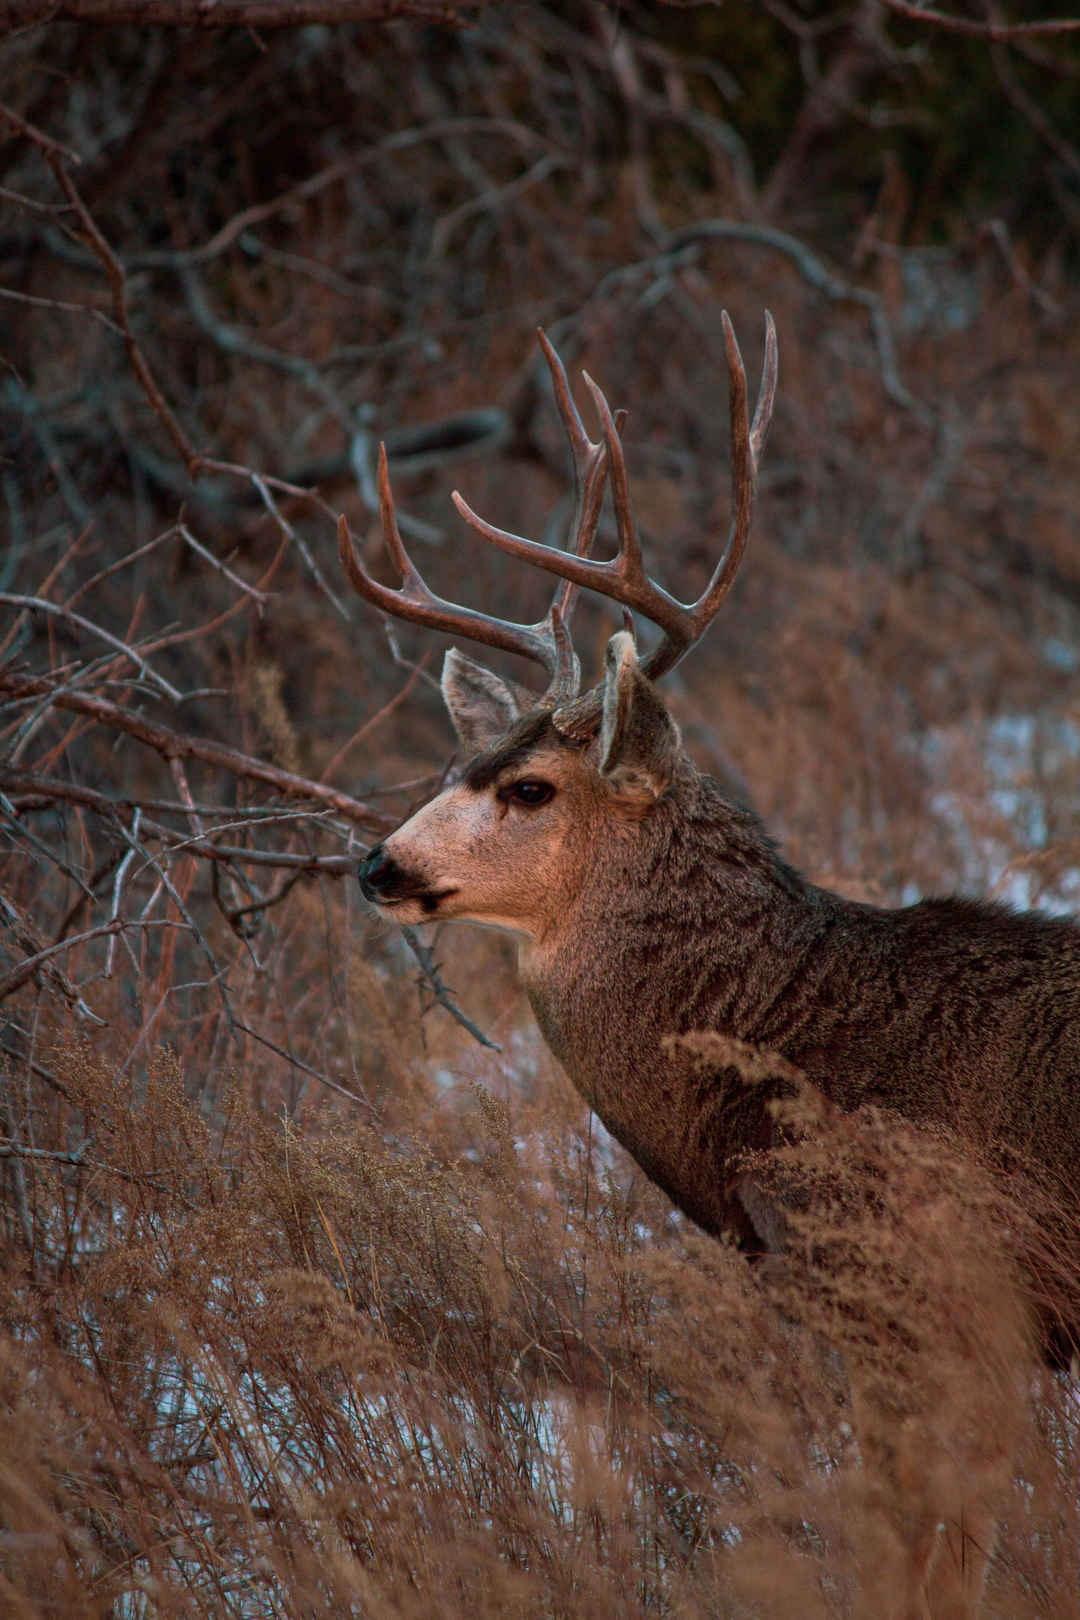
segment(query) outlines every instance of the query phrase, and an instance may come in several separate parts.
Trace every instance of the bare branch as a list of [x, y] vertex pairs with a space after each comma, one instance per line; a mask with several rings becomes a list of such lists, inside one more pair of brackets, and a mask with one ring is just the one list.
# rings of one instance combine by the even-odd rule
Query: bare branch
[[100, 638], [135, 665], [149, 682], [173, 702], [181, 701], [181, 694], [168, 682], [151, 668], [136, 650], [107, 631], [100, 625], [66, 608], [39, 597], [26, 597], [0, 591], [0, 602], [27, 612], [37, 612], [67, 620], [85, 631]]
[[368, 1099], [344, 1086], [321, 1071], [304, 1062], [292, 1052], [286, 1049], [268, 1037], [243, 1022], [236, 1020], [235, 1027], [239, 1033], [247, 1035], [300, 1071], [312, 1077], [328, 1089], [371, 1112], [372, 1106]]
[[128, 928], [136, 929], [174, 927], [182, 928], [190, 925], [184, 922], [176, 922], [168, 919], [135, 921], [116, 918], [80, 934], [68, 937], [26, 959], [6, 975], [0, 978], [0, 1001], [19, 988], [55, 957], [95, 938], [116, 934]]
[[931, 24], [946, 31], [998, 42], [1021, 37], [1062, 35], [1080, 30], [1080, 18], [1045, 19], [1014, 23], [984, 22], [940, 11], [912, 0], [881, 0], [887, 9], [912, 21]]
[[[144, 814], [147, 804], [152, 808], [155, 801], [134, 802], [111, 797], [82, 785], [24, 770], [12, 770], [0, 765], [0, 789], [13, 796], [9, 801], [15, 814], [53, 806], [58, 802], [74, 803], [101, 816], [123, 820], [134, 810], [142, 836], [165, 841], [169, 855], [185, 850], [216, 862], [245, 864], [306, 874], [342, 877], [354, 875], [357, 861], [351, 856], [320, 856], [281, 850], [269, 850], [220, 843], [218, 834], [240, 826], [264, 826], [272, 823], [316, 820], [342, 835], [344, 831], [318, 817], [302, 812], [274, 812], [264, 815], [252, 813], [193, 838], [179, 839], [174, 830]], [[200, 805], [199, 815], [233, 816], [233, 812], [225, 808]], [[41, 851], [55, 861], [57, 856], [46, 850]], [[91, 889], [86, 889], [85, 898], [93, 899]], [[130, 863], [126, 855], [120, 865]]]
[[501, 1046], [487, 1037], [471, 1019], [456, 1006], [448, 989], [442, 981], [433, 951], [422, 943], [414, 928], [404, 926], [402, 933], [423, 972], [424, 978], [436, 1001], [442, 1007], [483, 1046], [494, 1051], [502, 1051]]
[[170, 731], [126, 710], [120, 705], [95, 695], [71, 690], [54, 691], [49, 680], [39, 677], [26, 677], [0, 670], [0, 692], [19, 698], [43, 695], [52, 705], [86, 715], [104, 725], [126, 732], [160, 753], [165, 758], [197, 759], [241, 777], [266, 783], [287, 796], [323, 802], [357, 825], [377, 831], [391, 830], [394, 820], [339, 791], [251, 757], [222, 744]]
[[738, 240], [766, 247], [787, 257], [807, 282], [831, 301], [857, 303], [868, 311], [880, 362], [883, 386], [888, 397], [914, 415], [927, 427], [932, 424], [932, 412], [906, 389], [899, 375], [891, 329], [884, 306], [877, 292], [856, 285], [837, 275], [810, 249], [797, 238], [776, 228], [737, 221], [714, 219], [696, 222], [672, 234], [666, 252], [675, 253], [698, 240]]
[[[4, 104], [0, 103], [0, 119], [37, 145], [45, 155], [77, 164], [83, 162], [78, 153], [56, 141]], [[0, 4], [0, 27], [10, 27], [21, 26], [32, 19], [21, 14], [31, 8], [16, 4]], [[56, 9], [53, 5], [42, 6], [43, 14], [55, 15]], [[7, 20], [7, 13], [17, 14]]]
[[160, 389], [130, 325], [127, 311], [125, 271], [87, 208], [60, 155], [42, 148], [58, 183], [71, 204], [90, 245], [104, 267], [111, 286], [114, 317], [123, 334], [132, 368], [152, 407], [188, 468], [194, 468], [198, 455]]
[[456, 0], [451, 4], [441, 4], [436, 0], [211, 0], [87, 0], [5, 0], [0, 5], [0, 28], [5, 31], [30, 24], [65, 20], [108, 25], [134, 23], [213, 30], [238, 27], [261, 29], [297, 28], [312, 24], [377, 23], [408, 19], [448, 26], [462, 25], [470, 14], [493, 4], [495, 0]]

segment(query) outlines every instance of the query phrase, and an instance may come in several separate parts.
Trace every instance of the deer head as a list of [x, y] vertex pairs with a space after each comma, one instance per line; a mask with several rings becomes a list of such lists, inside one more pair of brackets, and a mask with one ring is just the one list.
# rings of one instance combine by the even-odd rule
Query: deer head
[[[733, 504], [729, 536], [710, 583], [696, 602], [683, 605], [646, 574], [633, 516], [619, 427], [604, 395], [587, 374], [583, 376], [600, 418], [601, 439], [590, 441], [573, 401], [563, 365], [542, 331], [539, 336], [573, 457], [576, 499], [569, 546], [564, 551], [496, 528], [475, 514], [456, 491], [452, 499], [468, 525], [500, 550], [558, 576], [560, 581], [545, 618], [533, 626], [513, 623], [445, 601], [429, 590], [404, 549], [394, 514], [384, 449], [379, 454], [379, 489], [384, 542], [403, 582], [397, 590], [380, 585], [363, 568], [344, 517], [338, 522], [342, 566], [359, 593], [387, 613], [527, 657], [545, 668], [549, 684], [541, 695], [502, 678], [453, 648], [445, 655], [442, 693], [468, 762], [456, 780], [369, 854], [359, 873], [365, 895], [402, 924], [457, 917], [512, 929], [537, 946], [553, 935], [603, 841], [623, 840], [672, 787], [683, 765], [678, 730], [653, 682], [674, 667], [705, 631], [731, 588], [748, 540], [757, 471], [771, 416], [777, 378], [776, 328], [767, 312], [762, 382], [751, 422], [745, 372], [731, 322], [722, 316], [730, 378]], [[579, 696], [580, 669], [569, 634], [576, 591], [584, 586], [621, 604], [625, 625], [607, 643], [603, 681]], [[607, 476], [610, 480], [618, 535], [617, 555], [606, 562], [591, 557]], [[636, 611], [662, 632], [644, 658], [638, 656], [631, 613]]]

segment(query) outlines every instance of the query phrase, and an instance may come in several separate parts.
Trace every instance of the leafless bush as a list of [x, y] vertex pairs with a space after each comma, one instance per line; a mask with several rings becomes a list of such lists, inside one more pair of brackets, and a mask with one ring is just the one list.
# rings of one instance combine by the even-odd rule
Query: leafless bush
[[[1017, 1402], [1011, 1248], [1029, 1241], [1033, 1209], [951, 1149], [872, 1119], [823, 1120], [776, 1165], [816, 1191], [788, 1269], [763, 1278], [680, 1224], [567, 1094], [534, 1038], [499, 941], [449, 931], [414, 957], [363, 915], [348, 875], [361, 848], [437, 782], [449, 744], [424, 648], [347, 606], [336, 575], [334, 519], [343, 510], [377, 568], [373, 450], [385, 438], [406, 534], [435, 590], [528, 616], [502, 571], [450, 522], [452, 481], [496, 521], [559, 532], [565, 473], [530, 335], [538, 321], [632, 413], [626, 427], [639, 528], [671, 589], [696, 595], [727, 498], [721, 305], [748, 334], [774, 309], [785, 360], [754, 545], [724, 637], [676, 680], [673, 702], [695, 755], [733, 760], [794, 857], [821, 877], [880, 899], [953, 887], [1075, 907], [1080, 567], [1074, 185], [1061, 139], [1074, 45], [1062, 38], [969, 39], [927, 56], [915, 20], [885, 7], [765, 8], [743, 37], [713, 12], [491, 7], [454, 32], [412, 24], [265, 35], [50, 26], [8, 35], [0, 52], [3, 147], [0, 633], [0, 1183], [5, 1301], [0, 1355], [0, 1593], [13, 1615], [506, 1614], [842, 1615], [871, 1560], [886, 1571], [906, 1528], [866, 1487], [865, 1450], [879, 1444], [896, 1478], [924, 1463], [937, 1489], [990, 1465], [983, 1418]], [[1077, 1593], [1075, 1392], [1047, 1375], [1021, 1437], [988, 1599], [1003, 1616], [1071, 1612]], [[931, 125], [964, 72], [1022, 91], [1050, 83], [1029, 177], [1039, 217], [1015, 188], [950, 216], [940, 178], [883, 131]], [[1051, 1222], [1045, 1289], [1072, 1287], [1075, 1233]], [[859, 1435], [852, 1395], [869, 1386], [897, 1427]], [[610, 628], [596, 608], [581, 637], [586, 657]], [[964, 1240], [941, 1243], [946, 1205]]]

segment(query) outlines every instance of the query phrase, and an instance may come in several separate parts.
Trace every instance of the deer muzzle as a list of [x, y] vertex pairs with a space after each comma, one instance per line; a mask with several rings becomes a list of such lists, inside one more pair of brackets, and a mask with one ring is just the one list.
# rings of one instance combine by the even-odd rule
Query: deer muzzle
[[441, 900], [454, 891], [450, 889], [439, 891], [434, 890], [421, 879], [401, 866], [382, 843], [372, 849], [358, 868], [358, 878], [364, 898], [381, 907], [392, 907], [407, 901], [418, 902], [425, 912], [433, 911]]

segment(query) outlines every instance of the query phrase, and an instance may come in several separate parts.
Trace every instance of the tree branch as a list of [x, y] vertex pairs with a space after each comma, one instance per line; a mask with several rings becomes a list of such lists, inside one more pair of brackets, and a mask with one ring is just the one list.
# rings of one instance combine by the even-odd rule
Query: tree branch
[[881, 0], [887, 9], [912, 21], [931, 24], [943, 30], [992, 41], [1005, 41], [1013, 38], [1064, 34], [1080, 30], [1080, 18], [1046, 19], [1014, 23], [985, 22], [945, 13], [909, 0]]
[[320, 24], [388, 22], [405, 18], [450, 26], [462, 25], [468, 14], [492, 5], [496, 0], [455, 0], [455, 4], [439, 4], [437, 0], [5, 0], [0, 5], [0, 31], [42, 22], [73, 21], [102, 24], [135, 23], [220, 30], [229, 27], [281, 28]]
[[289, 797], [311, 799], [327, 805], [357, 825], [380, 832], [391, 830], [396, 822], [347, 794], [244, 754], [223, 744], [170, 731], [98, 695], [70, 690], [52, 690], [52, 682], [42, 677], [27, 677], [0, 671], [0, 691], [18, 699], [47, 695], [54, 706], [88, 716], [101, 724], [126, 732], [161, 754], [166, 759], [197, 759], [241, 777], [261, 781]]

